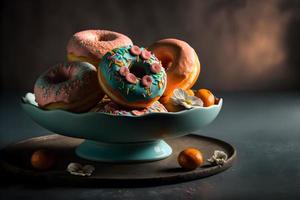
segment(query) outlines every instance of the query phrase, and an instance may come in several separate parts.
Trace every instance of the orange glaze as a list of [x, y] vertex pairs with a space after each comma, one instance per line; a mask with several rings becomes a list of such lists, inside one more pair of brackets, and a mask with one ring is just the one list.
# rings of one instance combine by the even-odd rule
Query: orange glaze
[[196, 53], [190, 45], [183, 41], [176, 39], [172, 39], [163, 39], [156, 42], [149, 47], [149, 48], [162, 63], [163, 67], [166, 69], [167, 77], [167, 86], [163, 96], [160, 101], [164, 103], [164, 102], [168, 101], [169, 97], [173, 95], [172, 94], [174, 89], [179, 88], [186, 90], [191, 88], [197, 80], [200, 73], [200, 63]]

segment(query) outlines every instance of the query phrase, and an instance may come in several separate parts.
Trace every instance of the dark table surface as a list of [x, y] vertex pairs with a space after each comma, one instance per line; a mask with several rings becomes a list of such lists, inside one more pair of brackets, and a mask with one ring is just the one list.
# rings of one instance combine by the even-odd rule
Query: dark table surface
[[[149, 199], [153, 200], [166, 199], [300, 199], [300, 91], [290, 91], [289, 92], [229, 93], [219, 93], [218, 95], [224, 97], [224, 106], [218, 118], [210, 125], [202, 130], [199, 134], [218, 138], [227, 141], [236, 147], [238, 155], [237, 159], [233, 167], [223, 173], [203, 179], [184, 183], [162, 186], [138, 188], [79, 188], [37, 185], [5, 180], [1, 177], [0, 199], [64, 199]], [[1, 92], [0, 131], [0, 148], [20, 140], [36, 136], [45, 135], [48, 131], [40, 127], [28, 118], [22, 111], [19, 105], [19, 97], [24, 93], [16, 92]], [[2, 177], [8, 177], [2, 173]]]

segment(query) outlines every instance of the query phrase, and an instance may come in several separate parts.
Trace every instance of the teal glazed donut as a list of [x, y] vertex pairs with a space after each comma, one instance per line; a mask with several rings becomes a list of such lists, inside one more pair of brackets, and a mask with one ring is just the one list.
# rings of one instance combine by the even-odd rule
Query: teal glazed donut
[[159, 60], [149, 51], [141, 47], [129, 45], [130, 46], [115, 49], [105, 54], [99, 65], [98, 76], [100, 84], [105, 93], [115, 102], [123, 106], [130, 108], [145, 108], [151, 106], [151, 104], [159, 99], [162, 95], [166, 87], [167, 82], [166, 73]]

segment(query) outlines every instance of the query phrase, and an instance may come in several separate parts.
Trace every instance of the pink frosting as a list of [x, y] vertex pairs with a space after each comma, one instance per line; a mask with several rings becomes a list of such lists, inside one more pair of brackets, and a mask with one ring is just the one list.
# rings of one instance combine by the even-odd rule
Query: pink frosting
[[95, 93], [95, 98], [100, 98], [101, 94], [101, 91], [97, 76], [97, 73], [95, 67], [88, 63], [72, 62], [74, 63], [59, 64], [51, 68], [43, 74], [38, 78], [35, 84], [34, 91], [37, 102], [39, 106], [43, 107], [51, 103], [61, 102], [66, 103], [71, 103], [84, 100], [88, 96]]
[[130, 45], [132, 45], [132, 43], [131, 39], [124, 35], [120, 33], [115, 32], [106, 30], [86, 30], [77, 33], [73, 35], [71, 39], [69, 41], [67, 47], [67, 53], [69, 54], [71, 53], [80, 56], [88, 57], [92, 59], [101, 59], [107, 52], [112, 50], [112, 49]]
[[145, 75], [142, 79], [142, 84], [147, 88], [149, 88], [150, 87], [152, 83], [152, 79], [151, 76], [147, 75]]
[[137, 116], [149, 113], [158, 112], [168, 112], [166, 108], [158, 101], [154, 102], [150, 107], [138, 110], [133, 110], [126, 108], [123, 107], [119, 105], [107, 98], [105, 98], [95, 106], [91, 111], [94, 112], [101, 112], [108, 113], [114, 115], [134, 116]]
[[141, 49], [137, 46], [135, 45], [131, 47], [130, 52], [134, 55], [139, 56], [141, 53]]

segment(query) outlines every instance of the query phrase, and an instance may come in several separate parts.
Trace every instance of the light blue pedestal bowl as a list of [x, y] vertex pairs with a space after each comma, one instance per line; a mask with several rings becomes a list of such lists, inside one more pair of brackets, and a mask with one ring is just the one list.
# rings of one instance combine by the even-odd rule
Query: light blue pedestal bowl
[[152, 113], [139, 116], [115, 116], [108, 114], [91, 112], [78, 114], [60, 110], [44, 110], [23, 100], [21, 105], [25, 112], [37, 123], [41, 126], [55, 133], [67, 136], [86, 139], [83, 143], [77, 147], [76, 154], [81, 157], [89, 160], [105, 162], [136, 162], [153, 161], [163, 159], [172, 154], [172, 148], [162, 139], [183, 136], [192, 132], [196, 132], [213, 121], [217, 116], [221, 109], [223, 101], [221, 98], [217, 105], [200, 108], [195, 108], [178, 112], [168, 113]]

